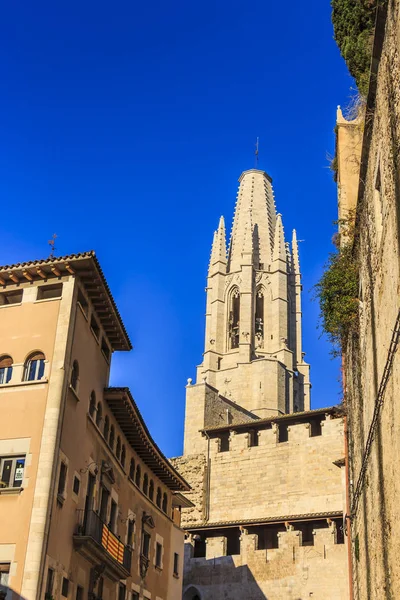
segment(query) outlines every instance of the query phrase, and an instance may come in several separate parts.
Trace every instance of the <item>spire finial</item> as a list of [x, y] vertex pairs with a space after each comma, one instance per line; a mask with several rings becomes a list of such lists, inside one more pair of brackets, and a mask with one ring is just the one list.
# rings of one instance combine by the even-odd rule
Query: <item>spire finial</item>
[[259, 137], [256, 138], [255, 151], [255, 166], [256, 170], [258, 168], [258, 164], [259, 148]]

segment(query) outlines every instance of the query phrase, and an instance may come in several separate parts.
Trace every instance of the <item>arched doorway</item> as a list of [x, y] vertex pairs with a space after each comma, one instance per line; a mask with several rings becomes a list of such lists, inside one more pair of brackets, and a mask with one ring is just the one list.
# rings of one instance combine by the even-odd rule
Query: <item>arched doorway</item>
[[200, 591], [194, 586], [189, 586], [184, 593], [183, 598], [183, 600], [202, 600], [202, 597]]

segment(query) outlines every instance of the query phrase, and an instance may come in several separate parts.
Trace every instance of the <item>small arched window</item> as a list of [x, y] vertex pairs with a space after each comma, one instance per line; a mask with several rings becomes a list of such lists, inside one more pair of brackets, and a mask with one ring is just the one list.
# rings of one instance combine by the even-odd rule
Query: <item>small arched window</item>
[[262, 288], [258, 288], [256, 296], [255, 319], [255, 333], [256, 347], [260, 348], [263, 346], [264, 332], [264, 296]]
[[4, 384], [9, 383], [10, 379], [11, 380], [13, 368], [12, 365], [14, 360], [10, 357], [12, 356], [4, 355], [0, 358], [0, 384]]
[[134, 480], [135, 474], [135, 462], [134, 458], [131, 458], [129, 472], [129, 476], [132, 481]]
[[140, 487], [141, 475], [141, 469], [140, 465], [137, 465], [136, 471], [135, 482], [138, 487]]
[[162, 510], [166, 513], [167, 513], [168, 503], [167, 495], [165, 492], [163, 495], [162, 506]]
[[108, 442], [108, 439], [110, 427], [109, 417], [107, 416], [105, 416], [104, 423], [104, 430], [103, 434], [106, 441]]
[[161, 507], [162, 495], [160, 487], [158, 487], [157, 490], [156, 500], [156, 504], [160, 509]]
[[89, 413], [90, 417], [93, 419], [94, 419], [96, 411], [96, 396], [94, 391], [92, 391], [90, 396]]
[[148, 493], [148, 477], [147, 473], [145, 473], [143, 479], [143, 493], [147, 495]]
[[73, 363], [71, 374], [71, 382], [70, 380], [71, 385], [75, 392], [78, 392], [79, 372], [79, 366], [77, 361], [75, 360]]
[[120, 460], [121, 452], [121, 440], [119, 436], [117, 437], [116, 450], [116, 456], [118, 460]]
[[30, 381], [39, 380], [43, 378], [45, 365], [45, 355], [41, 352], [33, 352], [27, 359], [25, 363], [24, 372], [24, 381]]
[[126, 454], [126, 450], [125, 445], [122, 445], [121, 456], [121, 463], [123, 467], [125, 466]]
[[115, 430], [113, 425], [112, 424], [110, 428], [109, 445], [112, 450], [114, 448], [115, 436]]
[[102, 420], [102, 405], [100, 401], [99, 401], [97, 405], [96, 424], [99, 428], [100, 427]]
[[149, 498], [152, 502], [154, 499], [154, 484], [153, 480], [150, 480], [149, 489]]

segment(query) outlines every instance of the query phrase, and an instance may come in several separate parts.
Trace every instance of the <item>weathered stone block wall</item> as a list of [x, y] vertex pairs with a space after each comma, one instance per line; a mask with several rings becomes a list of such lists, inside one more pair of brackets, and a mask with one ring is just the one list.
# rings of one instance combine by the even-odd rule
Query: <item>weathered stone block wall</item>
[[[400, 147], [400, 35], [399, 0], [391, 0], [388, 4], [385, 35], [378, 71], [377, 88], [372, 134], [363, 164], [367, 166], [364, 195], [358, 207], [359, 230], [360, 292], [360, 306], [359, 339], [355, 338], [349, 343], [346, 354], [346, 396], [349, 418], [352, 493], [358, 481], [366, 442], [373, 418], [377, 394], [387, 359], [389, 347], [399, 308], [400, 286], [399, 267]], [[398, 391], [400, 387], [400, 355], [397, 350], [384, 398], [384, 402], [376, 430], [357, 512], [352, 525], [355, 600], [390, 599], [400, 598], [400, 563], [398, 559], [398, 545], [400, 537], [400, 525], [397, 515], [400, 481], [396, 466], [400, 456], [400, 399]]]
[[196, 592], [202, 600], [267, 600], [296, 600], [312, 598], [316, 600], [346, 600], [348, 596], [348, 575], [346, 561], [347, 550], [345, 544], [336, 544], [334, 525], [328, 529], [316, 530], [313, 546], [301, 546], [301, 532], [291, 529], [280, 534], [278, 548], [269, 550], [257, 550], [257, 535], [242, 533], [240, 554], [231, 556], [221, 555], [226, 547], [222, 538], [212, 538], [207, 541], [207, 558], [194, 558], [190, 540], [186, 545], [183, 600], [191, 600]]
[[211, 440], [210, 455], [210, 510], [209, 519], [211, 523], [223, 521], [241, 520], [274, 517], [278, 516], [343, 510], [342, 486], [340, 469], [332, 463], [344, 456], [343, 423], [341, 418], [332, 418], [328, 417], [323, 423], [321, 436], [311, 437], [308, 423], [289, 425], [289, 441], [281, 443], [277, 442], [277, 431], [273, 428], [260, 431], [258, 446], [248, 448], [248, 436], [245, 432], [231, 434], [230, 452], [218, 452], [218, 439]]
[[207, 467], [206, 456], [202, 454], [194, 455], [173, 458], [169, 459], [171, 463], [190, 484], [192, 488], [190, 492], [185, 492], [185, 496], [195, 504], [194, 508], [184, 509], [182, 513], [182, 527], [191, 522], [203, 522], [204, 518], [204, 497], [207, 474]]

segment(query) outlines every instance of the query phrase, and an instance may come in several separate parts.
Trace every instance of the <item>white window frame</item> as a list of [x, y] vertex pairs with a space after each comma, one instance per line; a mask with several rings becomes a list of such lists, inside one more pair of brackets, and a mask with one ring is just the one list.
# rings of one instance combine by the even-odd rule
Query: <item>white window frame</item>
[[[15, 489], [17, 490], [22, 488], [23, 481], [25, 473], [26, 461], [26, 454], [20, 454], [16, 455], [10, 455], [0, 456], [0, 477], [2, 473], [5, 461], [10, 460], [12, 461], [12, 464], [10, 476], [10, 481], [8, 486], [0, 487], [0, 490], [11, 489]], [[24, 460], [24, 464], [21, 482], [21, 486], [17, 486], [13, 485], [14, 481], [16, 468], [16, 464], [18, 460]]]

